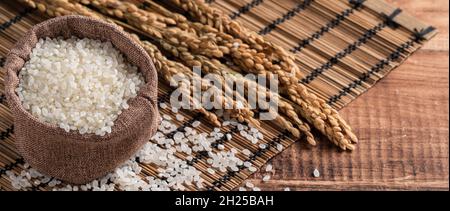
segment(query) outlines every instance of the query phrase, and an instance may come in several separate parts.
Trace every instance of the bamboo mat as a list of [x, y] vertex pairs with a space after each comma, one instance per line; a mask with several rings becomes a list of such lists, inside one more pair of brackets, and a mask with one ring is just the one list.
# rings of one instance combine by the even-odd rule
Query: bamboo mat
[[[298, 64], [304, 76], [301, 82], [311, 88], [313, 92], [337, 108], [341, 108], [371, 87], [393, 69], [403, 62], [409, 55], [421, 47], [423, 42], [432, 38], [437, 32], [431, 27], [424, 24], [398, 9], [390, 6], [380, 0], [357, 1], [339, 0], [334, 1], [324, 0], [284, 0], [280, 1], [270, 0], [205, 0], [211, 5], [222, 10], [232, 18], [241, 22], [249, 29], [257, 32], [276, 44], [294, 53]], [[3, 66], [4, 57], [16, 41], [22, 35], [33, 25], [47, 19], [35, 11], [26, 9], [14, 1], [9, 0], [0, 2], [0, 66]], [[11, 170], [18, 175], [23, 169], [24, 161], [15, 149], [12, 116], [4, 101], [4, 95], [0, 93], [0, 190], [14, 190], [4, 172]], [[282, 144], [285, 148], [296, 141], [280, 128], [268, 122], [263, 122], [261, 126], [265, 142], [270, 147], [262, 149], [249, 145], [244, 145], [244, 139], [232, 127], [224, 127], [222, 133], [233, 133], [233, 140], [220, 140], [226, 147], [249, 148], [255, 155], [239, 158], [250, 161], [258, 168], [280, 152], [276, 149], [276, 144]], [[209, 174], [203, 171], [202, 176], [205, 180], [205, 190], [232, 190], [241, 184], [252, 173], [245, 169], [235, 172]], [[202, 122], [199, 132], [211, 131], [213, 127], [201, 117], [187, 111], [182, 111], [185, 121], [176, 123], [180, 130], [197, 120]], [[198, 153], [190, 165], [203, 170], [206, 165], [206, 155]], [[159, 97], [160, 102], [167, 102], [170, 89], [160, 84]], [[142, 176], [155, 175], [156, 170], [153, 166], [142, 164], [143, 169]], [[31, 187], [30, 190], [51, 190], [45, 183]], [[3, 93], [4, 70], [0, 68], [0, 89]], [[174, 116], [169, 109], [162, 109], [161, 113]], [[187, 187], [188, 190], [196, 190], [196, 187]]]
[[343, 107], [372, 86], [389, 72], [400, 64], [412, 53], [421, 47], [421, 43], [417, 42], [419, 38], [430, 39], [437, 33], [432, 27], [424, 24], [398, 9], [392, 7], [381, 0], [356, 1], [348, 0], [306, 0], [302, 1], [294, 0], [273, 1], [269, 0], [245, 0], [239, 1], [223, 0], [207, 1], [214, 7], [221, 9], [233, 19], [240, 21], [246, 27], [263, 35], [270, 41], [294, 53], [296, 57], [296, 61], [304, 75], [302, 83], [306, 85], [317, 95], [338, 109]]

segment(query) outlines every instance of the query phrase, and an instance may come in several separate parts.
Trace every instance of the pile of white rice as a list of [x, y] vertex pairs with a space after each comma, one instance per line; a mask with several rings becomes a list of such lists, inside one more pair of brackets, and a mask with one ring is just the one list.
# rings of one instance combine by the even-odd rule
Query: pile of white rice
[[[80, 190], [107, 191], [117, 190], [132, 191], [156, 191], [205, 189], [205, 180], [217, 178], [229, 171], [240, 171], [237, 165], [244, 165], [246, 171], [252, 173], [258, 170], [253, 163], [245, 160], [254, 154], [248, 149], [239, 150], [232, 145], [215, 149], [210, 145], [226, 136], [229, 141], [234, 137], [223, 128], [215, 128], [211, 131], [203, 131], [200, 127], [201, 123], [197, 121], [187, 126], [183, 132], [177, 130], [181, 122], [177, 124], [167, 115], [161, 112], [162, 122], [156, 134], [135, 155], [122, 165], [104, 177], [79, 186], [66, 184], [58, 180], [42, 174], [31, 167], [28, 163], [23, 164], [24, 169], [18, 173], [13, 170], [7, 171], [6, 174], [10, 180], [13, 187], [19, 190], [28, 190], [39, 185], [48, 186], [55, 190], [76, 191]], [[256, 128], [249, 127], [234, 121], [225, 121], [224, 125], [230, 125], [247, 134], [257, 134], [254, 136], [246, 138], [251, 145], [256, 138], [260, 143], [263, 139]], [[203, 173], [188, 162], [194, 159], [199, 151], [206, 151], [208, 155], [205, 159], [208, 169]], [[268, 182], [271, 178], [275, 171], [272, 165], [268, 164], [262, 172], [261, 183]], [[257, 191], [262, 190], [247, 180], [238, 190], [242, 191]], [[143, 177], [141, 164], [154, 166], [158, 171]], [[166, 103], [160, 104], [161, 110], [170, 111], [177, 115], [178, 109], [169, 109]], [[167, 135], [176, 131], [175, 135]], [[259, 145], [256, 143], [253, 150]]]
[[140, 85], [144, 84], [144, 79], [135, 66], [126, 62], [122, 54], [109, 42], [103, 42], [86, 38], [82, 39], [73, 37], [67, 40], [60, 38], [52, 39], [48, 38], [39, 40], [32, 52], [29, 59], [19, 73], [20, 83], [16, 91], [24, 108], [41, 120], [58, 126], [66, 131], [75, 130], [82, 134], [91, 133], [102, 136], [111, 132], [111, 128], [121, 111], [129, 107], [127, 101], [136, 96]]

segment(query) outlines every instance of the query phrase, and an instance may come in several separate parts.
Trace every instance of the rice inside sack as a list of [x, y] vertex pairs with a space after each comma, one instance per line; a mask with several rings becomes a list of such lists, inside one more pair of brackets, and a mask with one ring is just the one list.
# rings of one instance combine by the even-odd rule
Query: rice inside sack
[[39, 39], [28, 60], [19, 73], [20, 82], [16, 90], [24, 108], [40, 120], [56, 125], [68, 132], [72, 130], [78, 130], [80, 134], [91, 133], [102, 136], [111, 132], [111, 128], [123, 109], [129, 109], [127, 101], [132, 98], [136, 97], [140, 87], [144, 82], [142, 75], [135, 66], [128, 63], [123, 56], [111, 43], [85, 38], [81, 39], [74, 37], [69, 39], [55, 38]]

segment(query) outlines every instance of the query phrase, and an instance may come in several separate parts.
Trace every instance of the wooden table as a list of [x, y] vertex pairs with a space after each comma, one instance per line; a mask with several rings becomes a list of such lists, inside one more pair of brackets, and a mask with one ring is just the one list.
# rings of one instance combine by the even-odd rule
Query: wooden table
[[[258, 173], [250, 180], [264, 190], [281, 190], [288, 186], [293, 190], [449, 190], [449, 47], [449, 4], [447, 0], [434, 0], [430, 1], [416, 0], [388, 0], [393, 4], [412, 14], [422, 20], [438, 28], [439, 34], [402, 65], [382, 80], [378, 84], [342, 110], [342, 114], [350, 123], [360, 138], [360, 142], [353, 153], [341, 152], [335, 147], [324, 140], [317, 147], [311, 147], [304, 143], [298, 142], [275, 158], [270, 162], [274, 165], [275, 173], [269, 182], [261, 182], [262, 174]], [[318, 178], [312, 176], [313, 169], [318, 169], [321, 174]]]

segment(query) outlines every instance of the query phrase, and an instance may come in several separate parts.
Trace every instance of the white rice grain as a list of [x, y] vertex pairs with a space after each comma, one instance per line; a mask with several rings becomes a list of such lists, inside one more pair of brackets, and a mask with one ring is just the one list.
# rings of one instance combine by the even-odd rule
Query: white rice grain
[[266, 172], [271, 172], [273, 170], [273, 166], [271, 164], [267, 164], [266, 168], [265, 169]]
[[269, 181], [271, 178], [271, 176], [269, 175], [265, 175], [262, 180], [265, 182]]

